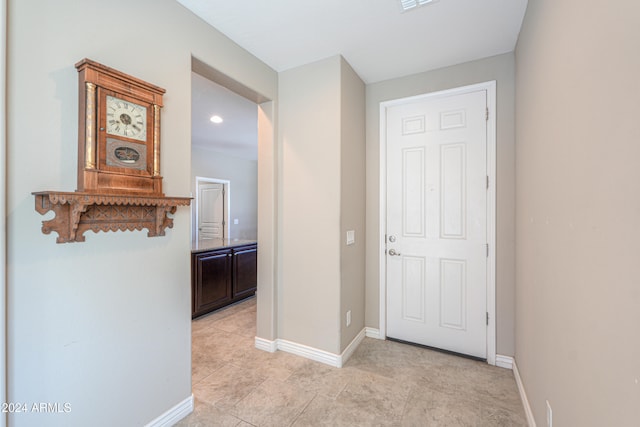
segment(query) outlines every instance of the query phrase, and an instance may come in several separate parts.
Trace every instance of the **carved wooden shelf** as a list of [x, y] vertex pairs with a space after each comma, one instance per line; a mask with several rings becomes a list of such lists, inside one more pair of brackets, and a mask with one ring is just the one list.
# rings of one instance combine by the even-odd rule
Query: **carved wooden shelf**
[[64, 192], [44, 191], [35, 193], [35, 210], [43, 215], [50, 211], [55, 212], [55, 217], [47, 221], [43, 221], [42, 232], [49, 235], [52, 231], [58, 233], [57, 243], [77, 242], [85, 242], [84, 231], [91, 230], [96, 233], [100, 231], [137, 230], [148, 228], [148, 237], [165, 236], [165, 228], [173, 228], [173, 219], [168, 217], [168, 213], [174, 214], [178, 206], [189, 206], [191, 197], [169, 197], [126, 195], [102, 194], [78, 192]]

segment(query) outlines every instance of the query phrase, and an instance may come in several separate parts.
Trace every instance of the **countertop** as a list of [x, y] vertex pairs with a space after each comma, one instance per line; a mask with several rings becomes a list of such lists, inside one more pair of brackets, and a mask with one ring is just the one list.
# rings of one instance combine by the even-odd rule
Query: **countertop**
[[258, 242], [255, 240], [224, 239], [207, 239], [205, 240], [199, 240], [192, 243], [192, 247], [191, 252], [196, 253], [219, 249], [223, 249], [247, 245], [254, 244]]

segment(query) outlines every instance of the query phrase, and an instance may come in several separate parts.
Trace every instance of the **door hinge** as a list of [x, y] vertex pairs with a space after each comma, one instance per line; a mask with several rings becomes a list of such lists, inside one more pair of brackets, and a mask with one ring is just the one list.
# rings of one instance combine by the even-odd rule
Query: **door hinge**
[[488, 259], [489, 255], [489, 244], [484, 245], [486, 246], [486, 256]]
[[487, 174], [486, 179], [486, 189], [489, 189], [489, 177]]
[[486, 108], [486, 111], [485, 118], [487, 122], [489, 119], [489, 110], [487, 106]]
[[488, 327], [489, 323], [489, 314], [490, 313], [486, 312], [486, 324]]

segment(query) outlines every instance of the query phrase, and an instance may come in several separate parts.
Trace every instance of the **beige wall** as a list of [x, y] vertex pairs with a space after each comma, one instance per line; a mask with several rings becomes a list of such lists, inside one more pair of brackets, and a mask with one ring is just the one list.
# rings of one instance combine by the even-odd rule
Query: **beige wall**
[[380, 126], [379, 111], [380, 102], [493, 80], [497, 80], [497, 241], [496, 300], [497, 354], [510, 356], [514, 355], [514, 294], [515, 290], [514, 275], [514, 241], [515, 189], [514, 152], [514, 55], [510, 53], [441, 69], [368, 85], [366, 90], [367, 132], [367, 160], [366, 242], [367, 247], [366, 264], [366, 327], [379, 328], [379, 254], [378, 249], [380, 242], [379, 206], [380, 202], [379, 169]]
[[[341, 338], [340, 351], [344, 350], [364, 327], [365, 311], [365, 163], [365, 85], [346, 61], [341, 59], [341, 97], [340, 101], [341, 125], [341, 159], [340, 163], [341, 187], [340, 241], [341, 287], [340, 310]], [[349, 229], [355, 231], [355, 244], [346, 246], [346, 234]], [[351, 325], [346, 327], [346, 313], [351, 310]]]
[[640, 230], [640, 119], [640, 84], [639, 27], [640, 6], [637, 2], [587, 3], [575, 0], [530, 0], [516, 52], [517, 76], [517, 301], [516, 360], [537, 424], [545, 426], [545, 399], [552, 405], [554, 426], [638, 426], [640, 421]]
[[167, 89], [162, 117], [162, 172], [167, 195], [188, 195], [191, 187], [190, 158], [190, 106], [191, 54], [269, 98], [277, 98], [277, 74], [172, 0], [110, 1], [9, 1], [7, 146], [8, 152], [7, 198], [8, 400], [14, 402], [70, 402], [72, 413], [11, 415], [10, 426], [90, 425], [94, 426], [143, 425], [191, 395], [189, 258], [190, 238], [189, 208], [178, 208], [174, 224], [165, 237], [147, 238], [146, 232], [86, 233], [86, 243], [56, 245], [54, 235], [43, 235], [40, 230], [42, 217], [35, 212], [32, 191], [76, 189], [77, 119], [77, 73], [73, 65], [85, 56], [148, 81]]
[[[257, 239], [257, 161], [238, 158], [216, 151], [193, 146], [191, 156], [192, 192], [195, 198], [197, 192], [195, 181], [196, 177], [212, 178], [230, 181], [231, 195], [229, 224], [230, 229], [229, 238], [236, 239]], [[192, 209], [193, 221], [195, 221], [195, 201]], [[234, 219], [240, 220], [238, 225], [233, 224]], [[195, 236], [195, 228], [191, 231]]]
[[282, 280], [278, 293], [278, 338], [302, 344], [333, 353], [340, 353], [340, 191], [341, 187], [340, 164], [341, 147], [340, 114], [340, 56], [331, 58], [279, 73], [279, 138], [282, 145], [282, 208], [281, 212]]
[[[364, 84], [342, 57], [336, 56], [280, 73], [279, 80], [279, 137], [282, 149], [281, 168], [281, 205], [282, 279], [278, 292], [278, 338], [309, 346], [338, 355], [364, 327], [364, 186], [365, 180], [364, 157]], [[356, 245], [346, 247], [346, 230], [356, 230]], [[346, 310], [352, 310], [352, 325], [347, 328], [345, 322]]]
[[277, 339], [277, 291], [280, 271], [278, 267], [282, 261], [280, 245], [278, 241], [278, 224], [279, 220], [277, 216], [279, 188], [277, 184], [280, 174], [277, 170], [280, 155], [275, 128], [275, 102], [271, 101], [258, 104], [258, 242], [260, 247], [258, 257], [257, 326], [256, 336], [271, 341]]

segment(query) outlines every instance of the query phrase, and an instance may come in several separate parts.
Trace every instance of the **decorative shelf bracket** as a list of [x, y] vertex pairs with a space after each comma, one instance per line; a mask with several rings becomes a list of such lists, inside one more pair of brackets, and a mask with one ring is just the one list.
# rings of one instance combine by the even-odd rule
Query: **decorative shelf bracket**
[[80, 242], [85, 242], [84, 232], [90, 230], [96, 233], [100, 231], [137, 230], [148, 229], [148, 237], [165, 236], [165, 228], [173, 228], [173, 219], [167, 214], [174, 214], [178, 206], [189, 206], [191, 197], [170, 197], [100, 194], [80, 192], [62, 192], [44, 191], [31, 193], [35, 195], [35, 208], [37, 212], [43, 215], [50, 211], [55, 212], [55, 218], [43, 222], [42, 229], [43, 234], [49, 234], [53, 231], [58, 234], [57, 243]]

